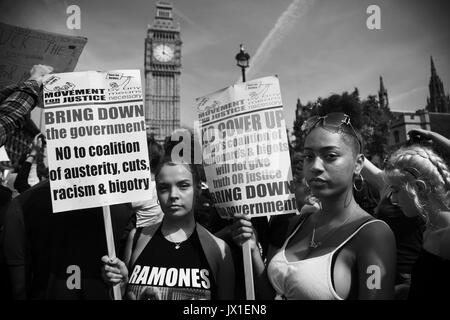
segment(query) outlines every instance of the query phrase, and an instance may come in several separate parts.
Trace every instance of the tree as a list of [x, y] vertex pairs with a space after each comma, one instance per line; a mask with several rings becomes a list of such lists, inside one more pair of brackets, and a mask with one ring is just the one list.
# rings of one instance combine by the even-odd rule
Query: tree
[[390, 124], [393, 116], [388, 107], [380, 107], [378, 102], [375, 96], [371, 95], [362, 102], [362, 115], [363, 125], [360, 130], [365, 142], [365, 155], [370, 158], [376, 155], [382, 160], [387, 155], [390, 131]]
[[359, 94], [357, 89], [355, 87], [355, 91], [350, 94], [346, 91], [342, 95], [334, 94], [327, 98], [323, 99], [320, 97], [314, 102], [308, 102], [307, 105], [302, 107], [302, 111], [301, 113], [294, 122], [293, 133], [295, 140], [293, 144], [295, 151], [301, 151], [304, 143], [304, 135], [301, 129], [303, 122], [314, 115], [318, 115], [322, 116], [332, 112], [343, 112], [350, 116], [353, 126], [358, 130], [361, 126], [362, 121], [361, 118], [361, 106], [359, 100]]
[[361, 133], [364, 143], [364, 153], [367, 157], [371, 158], [376, 155], [381, 159], [385, 157], [387, 150], [390, 128], [389, 128], [392, 115], [389, 108], [383, 107], [380, 108], [375, 96], [370, 96], [365, 100], [361, 101], [359, 97], [359, 92], [356, 87], [352, 93], [344, 92], [340, 95], [334, 94], [324, 99], [319, 97], [314, 103], [310, 102], [305, 106], [302, 107], [302, 112], [297, 118], [294, 123], [293, 132], [295, 139], [293, 146], [295, 151], [301, 151], [303, 147], [304, 138], [301, 126], [306, 119], [314, 115], [325, 115], [332, 112], [342, 112], [349, 115], [353, 127]]
[[317, 98], [319, 99], [315, 102], [308, 102], [304, 107], [303, 105], [300, 115], [298, 115], [294, 122], [293, 131], [293, 135], [295, 138], [292, 144], [293, 149], [298, 152], [303, 149], [304, 139], [303, 133], [301, 127], [304, 121], [310, 117], [319, 114], [319, 111], [321, 98]]

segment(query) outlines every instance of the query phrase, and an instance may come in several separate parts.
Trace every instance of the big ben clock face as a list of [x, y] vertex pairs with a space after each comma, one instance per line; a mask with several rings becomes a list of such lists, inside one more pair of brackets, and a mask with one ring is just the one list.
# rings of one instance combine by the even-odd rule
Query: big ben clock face
[[168, 45], [164, 44], [160, 44], [155, 47], [154, 46], [153, 55], [157, 61], [164, 62], [168, 62], [173, 60], [174, 56], [174, 51], [172, 47]]

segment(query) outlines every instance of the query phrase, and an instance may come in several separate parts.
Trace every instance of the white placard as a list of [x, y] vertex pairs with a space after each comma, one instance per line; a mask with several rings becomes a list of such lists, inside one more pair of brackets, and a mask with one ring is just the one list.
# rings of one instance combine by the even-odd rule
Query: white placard
[[203, 97], [196, 99], [199, 118], [199, 123], [203, 152], [203, 159], [205, 171], [212, 198], [219, 213], [224, 218], [231, 217], [237, 213], [249, 214], [253, 217], [268, 216], [280, 214], [295, 213], [296, 209], [295, 197], [292, 191], [292, 177], [290, 165], [289, 147], [287, 139], [279, 82], [277, 77], [265, 77], [232, 86]]
[[104, 206], [142, 200], [151, 198], [149, 161], [146, 137], [146, 130], [140, 70], [115, 70], [107, 72], [94, 71], [54, 74], [47, 77], [44, 82], [44, 116], [49, 168], [49, 174], [54, 212]]

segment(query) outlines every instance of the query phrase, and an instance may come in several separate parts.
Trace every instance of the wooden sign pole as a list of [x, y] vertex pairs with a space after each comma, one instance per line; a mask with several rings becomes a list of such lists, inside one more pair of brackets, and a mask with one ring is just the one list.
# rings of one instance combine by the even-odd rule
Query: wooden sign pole
[[245, 281], [246, 295], [247, 300], [255, 300], [254, 283], [253, 274], [252, 261], [250, 243], [249, 241], [245, 241], [242, 247], [243, 258], [244, 268]]
[[[111, 258], [115, 258], [116, 256], [114, 241], [114, 237], [112, 227], [110, 208], [109, 206], [103, 206], [103, 213], [105, 230], [107, 245], [108, 252], [108, 256]], [[113, 286], [113, 294], [114, 300], [121, 300], [122, 296], [120, 286], [119, 284]]]

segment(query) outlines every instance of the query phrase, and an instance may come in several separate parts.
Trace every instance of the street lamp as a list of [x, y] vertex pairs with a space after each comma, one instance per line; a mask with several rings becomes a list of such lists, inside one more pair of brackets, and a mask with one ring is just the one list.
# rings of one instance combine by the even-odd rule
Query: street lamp
[[244, 51], [243, 45], [241, 43], [240, 46], [240, 51], [236, 56], [235, 58], [237, 62], [237, 66], [241, 68], [242, 72], [242, 77], [244, 83], [246, 81], [245, 74], [245, 68], [247, 68], [249, 67], [249, 63], [250, 55]]
[[[247, 300], [255, 300], [254, 284], [253, 280], [253, 276], [251, 254], [250, 243], [248, 240], [242, 245], [242, 250], [244, 269], [244, 275], [250, 275], [245, 277], [245, 284], [246, 296]], [[246, 81], [245, 76], [245, 68], [249, 68], [249, 63], [250, 55], [244, 51], [243, 45], [240, 43], [240, 51], [235, 57], [237, 62], [237, 66], [241, 68], [242, 72], [242, 81], [244, 82]]]

